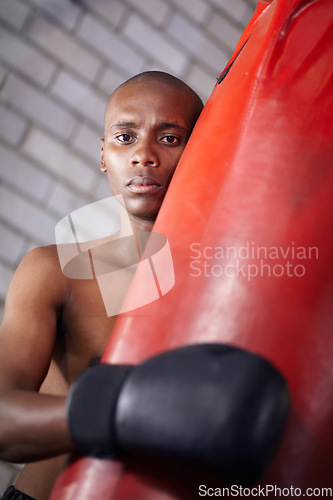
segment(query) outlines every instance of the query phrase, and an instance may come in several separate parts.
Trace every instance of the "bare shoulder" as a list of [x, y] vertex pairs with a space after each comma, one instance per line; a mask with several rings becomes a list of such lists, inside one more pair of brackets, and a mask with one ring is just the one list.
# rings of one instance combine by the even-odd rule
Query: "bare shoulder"
[[50, 245], [48, 246], [38, 247], [32, 250], [24, 256], [19, 266], [25, 266], [33, 267], [37, 270], [41, 270], [42, 271], [46, 269], [51, 270], [51, 269], [55, 272], [59, 271], [61, 272], [58, 255], [57, 249], [56, 245]]
[[39, 283], [39, 287], [42, 283], [47, 284], [47, 289], [50, 290], [56, 287], [68, 287], [68, 281], [64, 276], [61, 270], [56, 245], [50, 245], [43, 247], [38, 247], [30, 251], [22, 260], [14, 276], [13, 282], [15, 285], [17, 280], [21, 281], [21, 286], [26, 280], [31, 288], [35, 283]]
[[63, 276], [59, 262], [57, 253], [57, 249], [55, 245], [37, 248], [31, 251], [23, 258], [16, 271], [10, 285], [6, 299], [4, 318], [4, 323], [10, 320], [11, 324], [16, 323], [18, 318], [24, 314], [35, 321], [41, 321], [55, 314], [66, 302], [70, 293], [70, 287], [69, 280]]

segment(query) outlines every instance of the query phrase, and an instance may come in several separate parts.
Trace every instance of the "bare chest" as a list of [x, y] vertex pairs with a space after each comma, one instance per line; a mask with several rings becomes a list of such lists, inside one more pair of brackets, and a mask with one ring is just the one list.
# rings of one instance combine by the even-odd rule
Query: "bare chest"
[[[54, 362], [56, 363], [67, 383], [71, 383], [85, 368], [89, 366], [92, 360], [102, 355], [112, 331], [114, 325], [116, 320], [116, 316], [108, 317], [105, 307], [103, 299], [96, 280], [73, 280], [72, 288], [69, 300], [60, 315], [57, 327], [57, 338], [54, 353]], [[115, 297], [118, 291], [114, 289]]]

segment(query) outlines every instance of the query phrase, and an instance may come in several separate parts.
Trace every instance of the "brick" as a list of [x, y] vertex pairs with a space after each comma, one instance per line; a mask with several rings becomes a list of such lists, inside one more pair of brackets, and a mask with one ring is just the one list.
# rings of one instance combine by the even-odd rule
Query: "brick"
[[185, 54], [174, 44], [168, 41], [164, 35], [156, 29], [152, 27], [136, 14], [129, 15], [129, 17], [127, 22], [124, 27], [124, 34], [151, 57], [159, 62], [169, 69], [168, 70], [176, 74], [181, 74], [184, 70], [188, 62]]
[[1, 243], [0, 248], [0, 259], [3, 259], [13, 265], [17, 264], [22, 253], [24, 249], [26, 241], [23, 237], [12, 230], [0, 223], [0, 239]]
[[[144, 69], [144, 71], [164, 71], [168, 72], [169, 70], [166, 66], [160, 63], [154, 62], [148, 64], [147, 65]], [[179, 72], [176, 76], [180, 77], [180, 76]]]
[[195, 22], [199, 23], [203, 23], [211, 10], [211, 7], [205, 1], [201, 0], [182, 0], [178, 2], [174, 0], [174, 4], [175, 8], [183, 11], [187, 15], [192, 18]]
[[2, 0], [1, 3], [0, 14], [0, 18], [4, 20], [6, 23], [10, 24], [13, 28], [20, 29], [24, 23], [30, 10], [28, 6], [16, 0]]
[[[8, 288], [14, 274], [14, 269], [2, 263], [0, 263], [0, 298], [3, 302], [7, 294]], [[11, 470], [9, 470], [8, 473], [8, 483], [6, 487], [10, 484], [10, 478], [12, 478]]]
[[237, 28], [221, 15], [216, 12], [208, 26], [208, 31], [215, 36], [229, 47], [232, 52], [236, 46], [239, 39], [242, 33], [242, 28]]
[[43, 200], [46, 196], [50, 188], [51, 178], [44, 172], [39, 169], [34, 165], [20, 155], [17, 151], [7, 148], [0, 144], [1, 171], [0, 178], [10, 185], [16, 190], [26, 194], [34, 198], [39, 201]]
[[103, 98], [92, 89], [92, 88], [73, 77], [65, 71], [62, 71], [55, 82], [52, 89], [52, 94], [58, 97], [74, 109], [82, 116], [84, 116], [95, 123], [102, 132], [103, 127], [105, 106], [106, 106], [106, 98]]
[[49, 22], [41, 18], [35, 18], [28, 32], [28, 36], [44, 50], [50, 54], [56, 59], [79, 74], [91, 82], [95, 79], [97, 73], [100, 67], [100, 62], [98, 58], [69, 35]]
[[21, 140], [26, 130], [27, 126], [27, 122], [17, 115], [17, 114], [1, 105], [0, 106], [0, 136], [8, 143], [13, 146], [18, 144]]
[[48, 130], [67, 140], [72, 131], [75, 123], [74, 117], [66, 110], [35, 89], [35, 88], [18, 77], [14, 75], [9, 75], [2, 90], [2, 99], [10, 104], [22, 114]]
[[46, 213], [45, 210], [26, 200], [19, 196], [11, 190], [2, 185], [0, 188], [0, 208], [1, 218], [13, 227], [19, 230], [25, 235], [34, 239], [41, 244], [50, 244], [55, 242], [54, 230], [57, 220]]
[[242, 0], [232, 0], [234, 1], [226, 0], [208, 0], [215, 6], [228, 14], [237, 22], [242, 22], [243, 18], [246, 14], [248, 10], [247, 4]]
[[33, 128], [29, 132], [21, 148], [24, 153], [31, 158], [41, 164], [55, 176], [60, 178], [69, 183], [83, 193], [88, 193], [95, 181], [94, 171], [83, 161], [75, 153], [71, 151], [61, 143], [50, 137], [39, 129]]
[[[140, 0], [139, 2], [136, 0], [127, 0], [127, 3], [131, 5], [135, 9], [139, 11], [150, 20], [158, 26], [161, 26], [165, 20], [171, 9], [166, 3], [165, 1], [159, 0]], [[185, 0], [181, 0], [183, 1], [179, 3], [181, 3]]]
[[106, 3], [105, 0], [84, 0], [85, 5], [91, 10], [100, 15], [103, 19], [107, 21], [114, 27], [118, 26], [126, 10], [126, 5], [125, 5], [119, 1], [115, 0], [108, 0]]
[[256, 1], [249, 4], [247, 2], [245, 5], [245, 9], [242, 18], [242, 23], [244, 27], [247, 25], [254, 13], [257, 3]]
[[208, 99], [214, 88], [218, 75], [208, 71], [197, 64], [194, 64], [191, 69], [186, 79], [186, 83], [192, 87], [200, 96], [205, 102]]
[[100, 174], [97, 186], [93, 194], [95, 199], [98, 200], [103, 199], [110, 196], [111, 193], [107, 178], [107, 176], [101, 172], [100, 173]]
[[112, 68], [107, 67], [98, 85], [101, 89], [109, 95], [121, 84], [126, 80], [132, 75], [122, 73]]
[[49, 14], [61, 24], [65, 26], [66, 28], [71, 29], [73, 28], [80, 14], [82, 9], [77, 5], [67, 0], [32, 0], [33, 3], [42, 9]]
[[254, 11], [257, 5], [257, 0], [247, 0], [247, 3], [254, 13]]
[[76, 148], [82, 155], [86, 155], [89, 160], [98, 166], [100, 159], [100, 139], [102, 135], [95, 130], [91, 128], [85, 124], [82, 124], [77, 134], [72, 142], [72, 146]]
[[7, 68], [5, 68], [0, 62], [0, 85], [1, 85], [8, 71]]
[[49, 82], [55, 69], [55, 65], [33, 48], [28, 42], [20, 40], [18, 37], [13, 35], [1, 27], [0, 28], [0, 58], [9, 65], [41, 85], [46, 86]]
[[40, 246], [40, 244], [33, 240], [29, 240], [29, 241], [25, 249], [25, 253], [22, 257], [23, 259], [24, 255], [25, 255], [34, 249]]
[[220, 71], [224, 64], [226, 55], [221, 47], [217, 44], [208, 39], [202, 31], [191, 23], [183, 16], [179, 14], [175, 14], [168, 29], [169, 34], [174, 38], [174, 40], [187, 49], [189, 53], [201, 62], [205, 66], [210, 68], [215, 73]]
[[85, 205], [89, 203], [89, 199], [78, 195], [61, 184], [57, 183], [48, 201], [47, 207], [51, 209], [57, 213], [60, 218]]
[[119, 33], [114, 33], [97, 20], [88, 14], [86, 15], [78, 32], [80, 39], [89, 44], [108, 61], [115, 64], [126, 72], [126, 74], [133, 73], [139, 73], [142, 69], [145, 63], [145, 59], [123, 41]]

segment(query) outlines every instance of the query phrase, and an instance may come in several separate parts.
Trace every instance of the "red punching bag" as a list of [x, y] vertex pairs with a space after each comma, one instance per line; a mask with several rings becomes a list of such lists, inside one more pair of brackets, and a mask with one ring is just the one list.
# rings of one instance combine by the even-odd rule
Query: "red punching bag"
[[[230, 64], [222, 74], [195, 128], [177, 169], [154, 228], [168, 237], [173, 258], [176, 280], [174, 288], [160, 299], [137, 310], [135, 317], [126, 312], [119, 317], [103, 358], [106, 362], [136, 364], [157, 353], [186, 344], [218, 342], [239, 346], [266, 357], [285, 375], [291, 391], [292, 412], [278, 453], [260, 484], [275, 485], [280, 488], [319, 488], [332, 486], [333, 468], [333, 362], [333, 285], [332, 252], [333, 248], [331, 200], [333, 191], [333, 5], [332, 0], [274, 0], [270, 2], [259, 1], [256, 12], [240, 40]], [[175, 471], [155, 474], [113, 461], [83, 458], [72, 463], [57, 480], [51, 499], [167, 500], [197, 498], [200, 479], [189, 474], [180, 480]], [[140, 284], [134, 279], [129, 295], [135, 295]]]

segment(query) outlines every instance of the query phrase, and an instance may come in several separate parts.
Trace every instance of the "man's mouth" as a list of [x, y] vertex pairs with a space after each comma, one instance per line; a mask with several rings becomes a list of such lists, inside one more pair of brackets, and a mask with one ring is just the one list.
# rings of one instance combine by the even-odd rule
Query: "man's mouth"
[[159, 182], [152, 178], [147, 176], [142, 177], [138, 176], [133, 178], [129, 181], [127, 185], [128, 189], [134, 193], [139, 194], [149, 194], [159, 192], [163, 186]]

